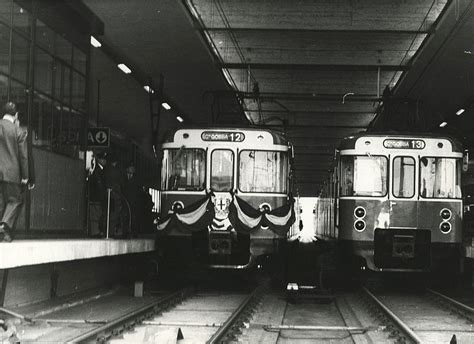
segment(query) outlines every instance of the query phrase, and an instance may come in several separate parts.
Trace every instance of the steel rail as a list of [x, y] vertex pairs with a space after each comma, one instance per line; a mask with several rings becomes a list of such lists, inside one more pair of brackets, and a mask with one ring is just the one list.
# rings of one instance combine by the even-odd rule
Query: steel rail
[[[185, 297], [190, 291], [190, 289], [183, 289], [162, 298], [152, 303], [109, 322], [102, 326], [95, 328], [72, 339], [66, 342], [67, 344], [79, 343], [89, 341], [100, 341], [99, 336], [108, 332], [112, 332], [116, 328], [124, 325], [131, 321], [132, 319], [137, 318], [150, 312], [156, 313], [165, 307]], [[155, 308], [159, 308], [159, 310], [155, 310]]]
[[255, 299], [260, 291], [261, 287], [257, 287], [241, 304], [231, 315], [206, 343], [211, 344], [221, 343], [224, 339], [228, 332], [232, 327], [241, 314], [244, 312], [251, 302], [251, 301]]
[[410, 339], [416, 343], [423, 343], [423, 342], [414, 331], [410, 328], [397, 316], [384, 304], [373, 294], [366, 288], [362, 286], [362, 290], [381, 308], [385, 313]]
[[427, 288], [426, 290], [430, 293], [431, 293], [450, 303], [454, 304], [457, 307], [469, 313], [474, 314], [474, 308], [473, 308], [462, 303], [458, 301], [440, 293], [434, 290]]

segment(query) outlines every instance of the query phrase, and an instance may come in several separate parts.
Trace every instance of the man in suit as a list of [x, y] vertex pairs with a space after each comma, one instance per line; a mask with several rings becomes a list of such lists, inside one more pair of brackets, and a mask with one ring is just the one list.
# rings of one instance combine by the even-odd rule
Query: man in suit
[[1, 218], [0, 223], [0, 239], [4, 242], [11, 242], [12, 240], [9, 231], [13, 229], [15, 223], [20, 211], [23, 200], [23, 186], [27, 185], [28, 181], [28, 164], [27, 137], [27, 133], [14, 123], [18, 120], [18, 111], [15, 103], [11, 102], [7, 102], [3, 107], [3, 117], [0, 121], [0, 214]]

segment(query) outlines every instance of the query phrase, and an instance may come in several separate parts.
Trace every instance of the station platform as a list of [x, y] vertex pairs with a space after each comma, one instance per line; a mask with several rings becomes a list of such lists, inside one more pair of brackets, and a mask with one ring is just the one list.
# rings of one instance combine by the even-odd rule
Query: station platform
[[155, 239], [47, 239], [41, 240], [17, 240], [10, 243], [0, 243], [0, 269], [8, 269], [18, 267], [33, 265], [86, 259], [127, 254], [149, 252], [155, 249]]

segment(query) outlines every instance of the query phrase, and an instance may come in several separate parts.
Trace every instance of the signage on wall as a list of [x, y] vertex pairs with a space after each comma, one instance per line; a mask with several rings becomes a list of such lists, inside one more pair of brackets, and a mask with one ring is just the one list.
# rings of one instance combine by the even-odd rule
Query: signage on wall
[[109, 147], [110, 143], [110, 129], [107, 127], [90, 127], [89, 129], [88, 127], [87, 135], [88, 147], [92, 147], [101, 148]]

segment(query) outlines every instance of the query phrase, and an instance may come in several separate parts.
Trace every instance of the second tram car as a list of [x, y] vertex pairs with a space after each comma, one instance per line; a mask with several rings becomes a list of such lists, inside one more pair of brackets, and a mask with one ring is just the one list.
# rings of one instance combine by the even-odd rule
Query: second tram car
[[376, 271], [428, 271], [446, 262], [456, 263], [462, 239], [462, 217], [461, 176], [463, 151], [459, 142], [452, 138], [423, 135], [406, 135], [363, 134], [346, 138], [341, 143], [336, 153], [336, 164], [330, 179], [316, 208], [318, 237], [337, 239], [340, 252], [350, 253], [360, 258], [358, 264]]
[[159, 251], [172, 261], [177, 257], [213, 268], [226, 268], [243, 269], [254, 265], [259, 257], [269, 256], [278, 252], [286, 241], [287, 233], [295, 218], [292, 198], [290, 193], [291, 147], [285, 137], [281, 134], [270, 130], [256, 129], [224, 129], [205, 128], [201, 129], [178, 129], [162, 146], [163, 158], [162, 162], [160, 216], [157, 220], [158, 236], [157, 243]]

